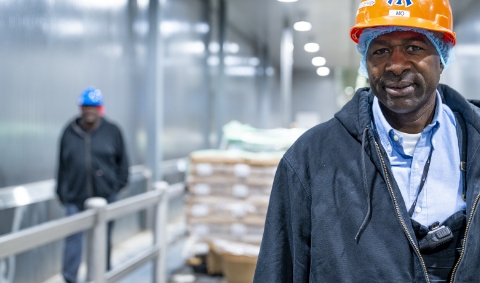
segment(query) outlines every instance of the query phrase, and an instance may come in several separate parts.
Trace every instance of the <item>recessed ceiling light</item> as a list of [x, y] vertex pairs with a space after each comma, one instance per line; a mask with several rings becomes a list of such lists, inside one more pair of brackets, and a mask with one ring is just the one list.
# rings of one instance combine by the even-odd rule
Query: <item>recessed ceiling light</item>
[[330, 73], [330, 69], [327, 67], [321, 67], [317, 69], [317, 74], [320, 76], [328, 76]]
[[304, 47], [305, 51], [310, 52], [316, 52], [320, 50], [320, 48], [319, 44], [311, 42], [312, 43], [306, 43]]
[[293, 27], [294, 27], [295, 30], [300, 31], [307, 31], [311, 30], [312, 26], [313, 25], [309, 22], [305, 21], [299, 21], [295, 23]]
[[315, 66], [319, 66], [317, 67], [324, 66], [326, 63], [326, 59], [323, 57], [315, 57], [312, 60], [312, 64]]

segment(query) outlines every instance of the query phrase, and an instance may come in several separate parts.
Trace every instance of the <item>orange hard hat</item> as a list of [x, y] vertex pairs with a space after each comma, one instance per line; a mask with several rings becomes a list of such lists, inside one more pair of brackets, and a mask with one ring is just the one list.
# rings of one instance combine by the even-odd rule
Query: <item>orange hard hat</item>
[[439, 32], [443, 34], [446, 41], [450, 41], [454, 46], [456, 43], [456, 35], [453, 31], [453, 21], [451, 8], [448, 0], [361, 0], [356, 17], [356, 23], [350, 32], [351, 37], [357, 44], [362, 31], [367, 28], [382, 26], [400, 26], [418, 28], [424, 29], [435, 32]]

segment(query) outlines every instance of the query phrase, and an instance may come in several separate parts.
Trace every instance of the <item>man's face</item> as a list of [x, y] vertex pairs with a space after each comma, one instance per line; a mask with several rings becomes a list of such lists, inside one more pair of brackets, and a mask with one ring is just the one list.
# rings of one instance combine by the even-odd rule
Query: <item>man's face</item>
[[100, 116], [99, 113], [99, 107], [97, 106], [81, 106], [81, 114], [83, 122], [87, 124], [92, 124], [96, 123]]
[[421, 110], [428, 100], [435, 96], [435, 91], [440, 79], [440, 75], [443, 70], [443, 66], [440, 61], [440, 57], [436, 49], [430, 41], [423, 34], [407, 31], [398, 31], [379, 36], [372, 41], [367, 52], [366, 60], [368, 73], [372, 90], [386, 111], [390, 111], [396, 114], [410, 114]]

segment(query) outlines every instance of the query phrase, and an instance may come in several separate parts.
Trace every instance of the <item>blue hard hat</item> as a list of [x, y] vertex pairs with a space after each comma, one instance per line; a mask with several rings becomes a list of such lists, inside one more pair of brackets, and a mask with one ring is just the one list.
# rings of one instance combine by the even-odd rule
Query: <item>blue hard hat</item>
[[100, 90], [94, 87], [88, 87], [81, 93], [78, 99], [78, 105], [83, 106], [102, 106], [103, 104], [103, 98], [102, 94]]

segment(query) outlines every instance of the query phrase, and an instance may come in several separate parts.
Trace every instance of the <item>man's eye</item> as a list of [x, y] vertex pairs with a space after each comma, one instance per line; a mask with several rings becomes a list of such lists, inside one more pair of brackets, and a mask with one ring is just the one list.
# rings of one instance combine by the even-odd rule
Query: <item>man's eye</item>
[[407, 49], [407, 51], [418, 51], [422, 49], [421, 47], [410, 45], [412, 46], [408, 46]]
[[386, 48], [383, 48], [376, 50], [372, 53], [376, 55], [381, 55], [387, 53], [388, 51], [388, 49]]

